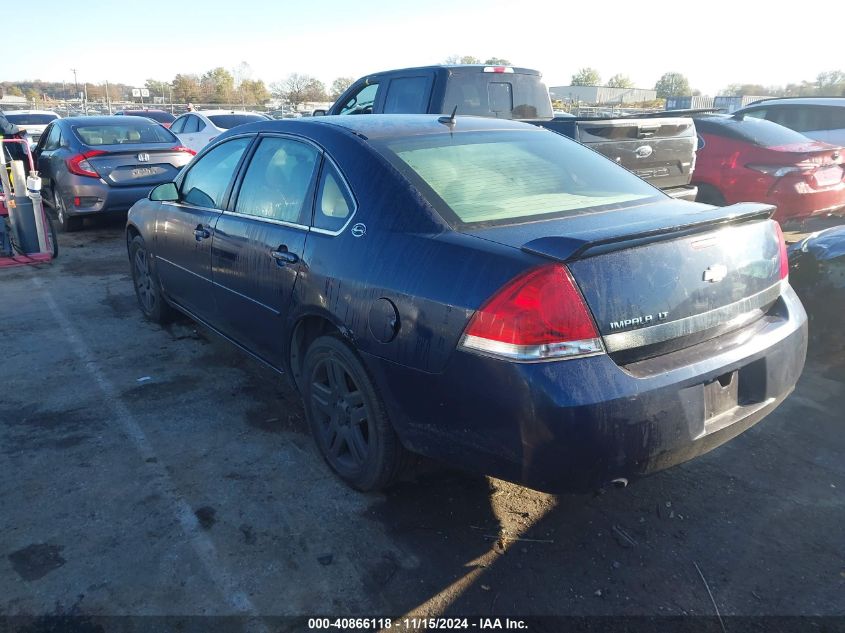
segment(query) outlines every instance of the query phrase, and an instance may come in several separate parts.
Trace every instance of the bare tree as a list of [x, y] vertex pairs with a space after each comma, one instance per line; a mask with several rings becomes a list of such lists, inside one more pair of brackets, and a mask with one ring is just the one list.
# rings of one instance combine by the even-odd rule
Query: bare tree
[[271, 92], [275, 97], [284, 99], [295, 108], [306, 102], [313, 101], [322, 101], [326, 100], [325, 87], [318, 79], [306, 74], [292, 73], [287, 78], [280, 82], [271, 85]]
[[335, 100], [354, 82], [354, 78], [348, 77], [338, 77], [332, 83], [330, 95], [333, 100]]

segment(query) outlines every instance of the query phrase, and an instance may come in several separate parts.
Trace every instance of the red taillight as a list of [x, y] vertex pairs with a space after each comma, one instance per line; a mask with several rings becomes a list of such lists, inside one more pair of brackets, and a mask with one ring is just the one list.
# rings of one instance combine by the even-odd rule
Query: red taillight
[[788, 255], [784, 236], [780, 224], [775, 221], [776, 232], [779, 243], [779, 272], [781, 280], [787, 279], [789, 270]]
[[505, 285], [477, 311], [471, 320], [461, 340], [463, 348], [507, 359], [524, 361], [552, 359], [603, 353], [603, 347], [589, 311], [567, 268], [558, 264], [551, 264], [522, 274]]
[[184, 152], [188, 153], [192, 155], [196, 155], [196, 151], [193, 150], [187, 147], [180, 145], [178, 146], [173, 147], [171, 151], [182, 152]]
[[513, 73], [514, 71], [512, 67], [502, 66], [487, 66], [483, 68], [483, 72], [498, 73]]
[[105, 151], [97, 150], [92, 150], [66, 159], [66, 164], [70, 172], [77, 175], [96, 178], [100, 178], [100, 176], [89, 163], [87, 159], [107, 153]]

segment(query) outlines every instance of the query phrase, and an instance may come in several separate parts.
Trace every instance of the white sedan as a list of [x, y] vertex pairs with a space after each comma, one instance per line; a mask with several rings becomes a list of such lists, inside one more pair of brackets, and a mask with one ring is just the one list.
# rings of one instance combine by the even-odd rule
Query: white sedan
[[270, 120], [266, 115], [245, 111], [223, 110], [202, 110], [182, 114], [173, 122], [170, 128], [184, 146], [196, 152], [212, 141], [219, 135], [227, 130], [242, 124]]
[[49, 123], [58, 118], [60, 118], [58, 114], [52, 111], [40, 110], [15, 110], [5, 112], [6, 118], [25, 132], [33, 148], [37, 143], [42, 133]]

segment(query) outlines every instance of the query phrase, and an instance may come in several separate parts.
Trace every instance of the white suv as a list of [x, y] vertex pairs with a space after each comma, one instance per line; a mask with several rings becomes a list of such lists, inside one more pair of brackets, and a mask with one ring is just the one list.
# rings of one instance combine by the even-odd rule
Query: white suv
[[799, 98], [776, 98], [761, 100], [737, 111], [733, 114], [765, 119], [774, 122], [801, 133], [810, 138], [840, 146], [845, 146], [845, 97], [803, 97]]

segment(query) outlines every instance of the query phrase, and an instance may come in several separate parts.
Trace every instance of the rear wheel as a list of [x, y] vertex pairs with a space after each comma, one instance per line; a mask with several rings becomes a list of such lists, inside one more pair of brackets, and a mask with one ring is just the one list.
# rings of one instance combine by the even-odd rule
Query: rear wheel
[[73, 232], [79, 230], [82, 226], [82, 218], [78, 217], [69, 216], [63, 196], [60, 195], [58, 189], [54, 189], [53, 194], [53, 207], [59, 224], [63, 232]]
[[378, 490], [387, 486], [397, 478], [406, 454], [389, 420], [383, 404], [362, 363], [349, 346], [335, 336], [323, 336], [316, 339], [307, 350], [303, 365], [302, 384], [306, 413], [312, 433], [319, 449], [328, 464], [336, 474], [352, 487], [362, 491]]
[[129, 250], [132, 276], [137, 300], [140, 308], [145, 317], [151, 321], [161, 324], [167, 323], [172, 319], [173, 313], [172, 309], [163, 297], [157, 276], [153, 268], [149, 253], [142, 237], [136, 235], [130, 243]]

